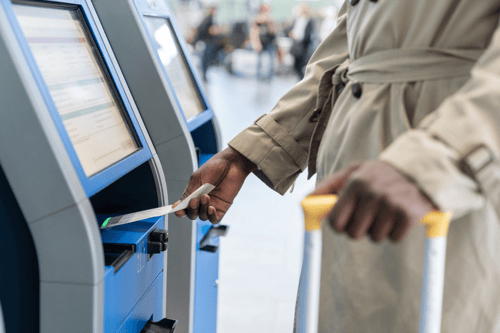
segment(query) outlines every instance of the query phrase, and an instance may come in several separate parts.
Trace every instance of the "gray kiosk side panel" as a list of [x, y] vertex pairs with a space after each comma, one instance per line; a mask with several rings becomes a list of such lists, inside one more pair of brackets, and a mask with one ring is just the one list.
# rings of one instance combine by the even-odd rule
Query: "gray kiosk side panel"
[[[167, 254], [169, 267], [167, 274], [168, 287], [167, 292], [167, 317], [179, 320], [178, 330], [182, 333], [193, 333], [194, 302], [195, 265], [196, 249], [196, 221], [191, 221], [186, 217], [180, 218], [172, 218], [169, 223], [169, 232], [177, 236], [169, 239], [169, 250]], [[171, 201], [174, 202], [178, 200], [182, 194], [186, 185], [185, 181], [169, 182], [169, 196]], [[192, 238], [191, 242], [184, 241]]]
[[[167, 279], [168, 283], [167, 292], [167, 307], [166, 312], [168, 317], [180, 320], [175, 333], [193, 333], [194, 301], [195, 266], [196, 244], [196, 221], [192, 221], [185, 217], [180, 219], [176, 218], [170, 220], [169, 227], [169, 234], [173, 234], [176, 236], [169, 239], [169, 250], [167, 254], [169, 268], [167, 272]], [[195, 240], [188, 242], [184, 240]]]
[[42, 303], [40, 309], [40, 315], [41, 319], [40, 328], [41, 332], [54, 333], [67, 333], [72, 332], [99, 333], [103, 333], [103, 324], [104, 280], [97, 285], [74, 285], [62, 283], [41, 282], [40, 289], [41, 299], [51, 299], [53, 303], [49, 307]]
[[[88, 200], [84, 200], [80, 204], [53, 214], [29, 225], [35, 244], [40, 265], [40, 280], [44, 282], [63, 282], [77, 284], [95, 284], [100, 283], [104, 275], [104, 266], [102, 245], [100, 241], [100, 235], [92, 208]], [[93, 222], [94, 227], [90, 227]]]
[[156, 146], [157, 153], [161, 161], [167, 182], [183, 182], [183, 187], [179, 194], [178, 191], [171, 193], [169, 192], [169, 202], [175, 202], [180, 199], [183, 192], [189, 181], [190, 177], [196, 168], [192, 160], [197, 158], [193, 156], [191, 147], [184, 136], [180, 136], [173, 139], [160, 145]]
[[39, 221], [29, 224], [33, 236], [38, 256], [40, 273], [40, 324], [41, 332], [61, 333], [74, 331], [75, 327], [84, 332], [102, 332], [104, 302], [103, 298], [104, 268], [102, 246], [100, 242], [100, 236], [89, 200], [85, 200], [80, 204], [56, 213]]
[[[169, 237], [169, 249], [166, 256], [169, 268], [167, 271], [166, 278], [168, 285], [166, 292], [166, 314], [168, 318], [174, 318], [180, 321], [177, 330], [181, 333], [191, 333], [193, 330], [194, 308], [195, 270], [196, 244], [196, 221], [191, 221], [186, 217], [180, 218], [174, 217], [169, 220], [169, 235], [173, 235], [176, 237]], [[169, 202], [175, 202], [180, 199], [191, 174], [190, 170], [186, 170], [185, 174], [181, 175], [180, 180], [167, 180], [169, 188]], [[165, 144], [157, 148], [159, 156], [167, 159], [171, 156], [177, 156], [175, 155], [165, 154], [164, 148], [168, 151], [178, 146]]]

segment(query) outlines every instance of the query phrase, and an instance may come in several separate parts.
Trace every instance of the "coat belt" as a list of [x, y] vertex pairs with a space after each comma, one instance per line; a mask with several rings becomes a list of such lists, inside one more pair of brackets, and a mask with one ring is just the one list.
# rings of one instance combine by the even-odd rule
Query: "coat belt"
[[320, 81], [318, 97], [316, 107], [310, 121], [317, 121], [310, 143], [309, 150], [308, 172], [309, 178], [316, 173], [316, 160], [319, 146], [334, 105], [343, 88], [347, 82], [374, 83], [384, 84], [445, 79], [470, 75], [472, 67], [484, 51], [484, 49], [452, 49], [431, 48], [427, 49], [398, 49], [381, 51], [356, 59], [352, 61], [348, 59], [343, 63], [326, 71]]

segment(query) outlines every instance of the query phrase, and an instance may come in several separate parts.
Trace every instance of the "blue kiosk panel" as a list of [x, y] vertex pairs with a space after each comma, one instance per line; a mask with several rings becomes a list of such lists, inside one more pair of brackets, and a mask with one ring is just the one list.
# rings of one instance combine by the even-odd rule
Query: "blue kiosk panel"
[[[110, 245], [121, 245], [135, 248], [135, 253], [119, 268], [111, 266], [105, 266], [105, 287], [104, 332], [140, 332], [148, 320], [159, 321], [162, 317], [163, 265], [164, 253], [148, 256], [148, 237], [155, 229], [164, 229], [164, 217], [158, 217], [109, 229], [102, 229], [101, 236], [103, 243]], [[107, 264], [115, 260], [113, 256]], [[98, 219], [102, 221], [105, 217]]]

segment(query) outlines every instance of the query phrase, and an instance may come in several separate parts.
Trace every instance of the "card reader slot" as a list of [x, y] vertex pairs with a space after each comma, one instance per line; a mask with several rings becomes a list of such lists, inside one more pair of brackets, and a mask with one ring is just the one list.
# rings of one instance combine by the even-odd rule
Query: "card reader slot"
[[121, 244], [105, 243], [103, 244], [105, 256], [105, 266], [113, 266], [115, 275], [119, 270], [136, 252], [136, 248], [135, 244]]

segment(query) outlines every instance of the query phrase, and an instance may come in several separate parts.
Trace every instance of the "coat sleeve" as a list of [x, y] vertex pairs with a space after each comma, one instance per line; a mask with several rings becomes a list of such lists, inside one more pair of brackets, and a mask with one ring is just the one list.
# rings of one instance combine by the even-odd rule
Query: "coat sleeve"
[[[408, 131], [391, 144], [378, 158], [393, 165], [416, 182], [423, 192], [427, 194], [442, 211], [448, 211], [459, 217], [482, 207], [485, 203], [484, 182], [478, 182], [478, 174], [471, 173], [469, 168], [464, 168], [463, 158], [478, 147], [484, 146], [491, 155], [493, 161], [492, 166], [498, 169], [496, 173], [500, 173], [500, 166], [497, 161], [500, 154], [500, 27], [497, 27], [490, 44], [471, 71], [471, 77], [456, 93], [449, 97], [432, 113], [425, 118], [417, 129]], [[500, 204], [499, 198], [488, 198], [496, 202]]]
[[255, 173], [261, 180], [280, 194], [284, 194], [293, 183], [300, 173], [306, 169], [308, 160], [308, 151], [310, 139], [316, 124], [309, 120], [317, 105], [319, 97], [319, 84], [325, 72], [341, 64], [348, 59], [348, 50], [346, 30], [346, 4], [344, 4], [339, 13], [339, 22], [336, 28], [314, 53], [306, 68], [305, 77], [286, 94], [281, 98], [271, 112], [260, 117], [249, 127], [236, 136], [233, 140], [229, 142], [229, 146], [240, 152], [259, 167]]

